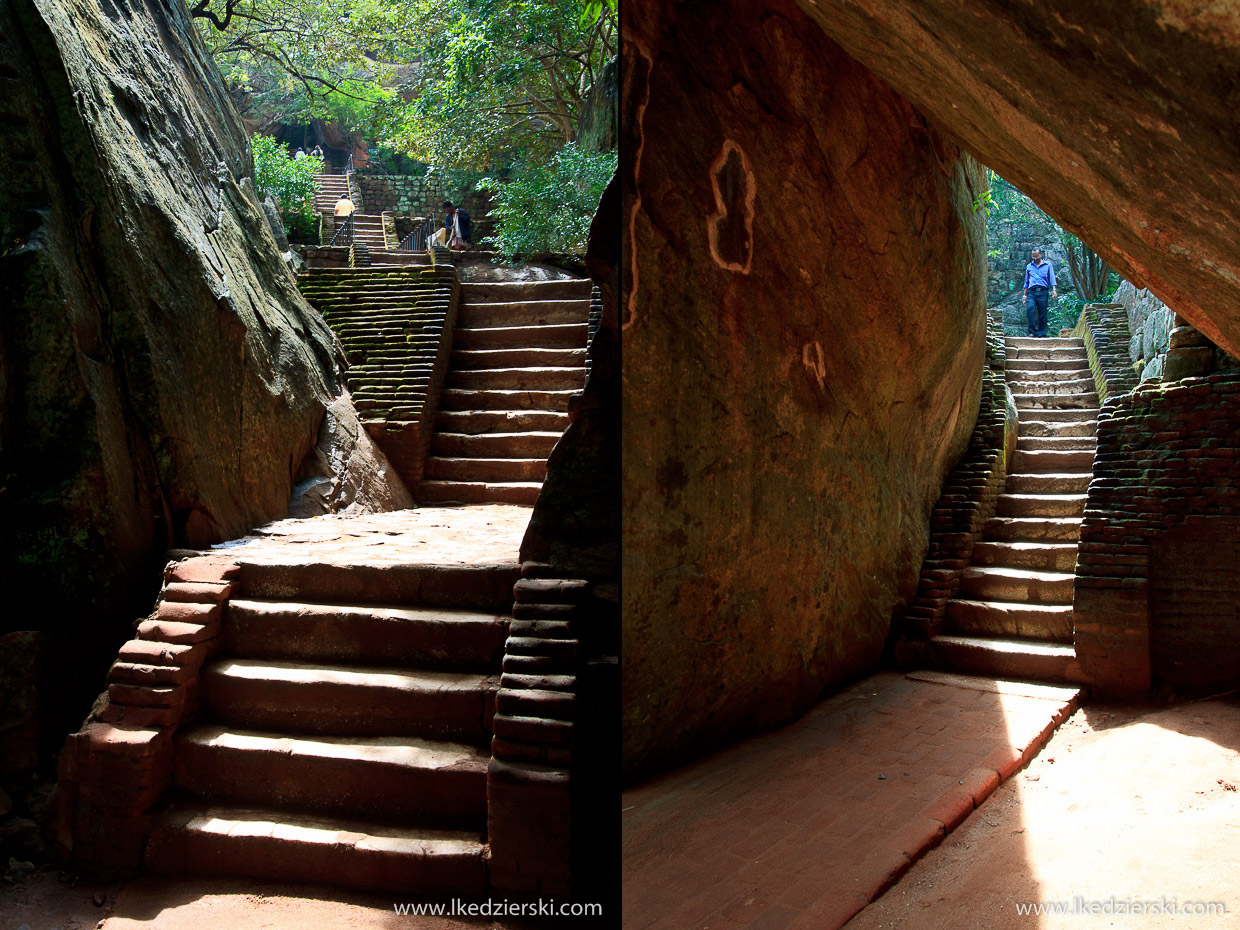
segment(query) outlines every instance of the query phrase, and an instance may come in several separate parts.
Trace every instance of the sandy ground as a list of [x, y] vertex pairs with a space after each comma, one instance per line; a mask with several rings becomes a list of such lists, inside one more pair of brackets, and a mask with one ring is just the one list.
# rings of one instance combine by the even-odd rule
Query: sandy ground
[[[1025, 771], [1019, 772], [894, 886], [847, 924], [847, 930], [993, 928], [1064, 930], [1240, 927], [1240, 702], [1232, 698], [1158, 708], [1085, 707], [1068, 720]], [[1071, 914], [1021, 916], [1017, 905], [1063, 902]], [[1205, 905], [1222, 901], [1227, 914], [1167, 913], [1172, 908]]]

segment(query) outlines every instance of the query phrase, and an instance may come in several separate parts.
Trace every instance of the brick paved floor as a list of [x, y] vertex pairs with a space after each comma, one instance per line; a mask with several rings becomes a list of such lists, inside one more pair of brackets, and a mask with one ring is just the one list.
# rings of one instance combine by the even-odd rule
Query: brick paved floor
[[624, 794], [624, 930], [728, 930], [732, 928], [830, 930], [840, 927], [891, 884], [1033, 754], [1076, 706], [1077, 692], [1069, 688], [1008, 683], [931, 673], [880, 673], [828, 699], [791, 726], [744, 741], [686, 767], [634, 787]]

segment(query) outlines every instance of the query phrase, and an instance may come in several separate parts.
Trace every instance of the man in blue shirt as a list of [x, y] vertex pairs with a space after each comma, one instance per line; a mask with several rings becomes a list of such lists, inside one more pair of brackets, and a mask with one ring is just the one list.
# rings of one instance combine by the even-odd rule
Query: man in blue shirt
[[1049, 261], [1044, 263], [1042, 249], [1035, 247], [1031, 251], [1032, 261], [1026, 265], [1023, 284], [1024, 290], [1023, 297], [1027, 313], [1028, 335], [1032, 337], [1047, 337], [1047, 324], [1048, 289], [1051, 297], [1057, 299], [1057, 287], [1053, 267]]

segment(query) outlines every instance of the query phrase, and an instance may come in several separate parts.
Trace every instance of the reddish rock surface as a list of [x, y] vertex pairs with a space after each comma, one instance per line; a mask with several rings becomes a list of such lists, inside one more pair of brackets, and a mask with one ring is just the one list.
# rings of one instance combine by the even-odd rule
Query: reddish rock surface
[[625, 18], [623, 232], [627, 253], [621, 314], [624, 366], [624, 747], [630, 774], [667, 765], [746, 730], [786, 720], [807, 708], [821, 692], [875, 667], [895, 611], [912, 592], [927, 538], [927, 518], [946, 471], [962, 451], [977, 414], [984, 347], [984, 232], [972, 205], [984, 186], [978, 165], [821, 34], [794, 4], [689, 3], [638, 7]]
[[876, 4], [862, 0], [801, 0], [801, 6], [848, 52], [989, 165], [1028, 193], [1069, 230], [1079, 233], [1124, 276], [1146, 287], [1234, 355], [1240, 347], [1240, 207], [1235, 195], [1240, 146], [1234, 123], [1240, 82], [1240, 10], [1232, 5], [1196, 3], [1191, 0], [1134, 0], [1121, 6], [1102, 0], [1052, 0], [1036, 4], [980, 4], [967, 0], [898, 0]]

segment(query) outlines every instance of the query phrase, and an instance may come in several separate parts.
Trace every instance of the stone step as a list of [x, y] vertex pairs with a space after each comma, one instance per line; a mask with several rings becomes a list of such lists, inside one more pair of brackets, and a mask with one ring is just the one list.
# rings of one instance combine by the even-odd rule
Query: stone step
[[1095, 392], [1095, 385], [1092, 378], [1082, 378], [1058, 380], [1052, 379], [1022, 380], [1015, 380], [1008, 378], [1008, 384], [1014, 396], [1043, 395], [1056, 396], [1074, 396]]
[[983, 535], [986, 540], [1002, 541], [1026, 541], [1053, 540], [1079, 542], [1082, 518], [1062, 517], [1032, 518], [1028, 517], [994, 517], [986, 522], [983, 529]]
[[973, 565], [983, 565], [1038, 569], [1063, 572], [1074, 572], [1077, 555], [1077, 543], [1048, 543], [980, 541], [974, 544], [972, 559]]
[[483, 829], [486, 818], [486, 770], [490, 752], [473, 746], [405, 737], [300, 737], [277, 733], [240, 730], [202, 723], [177, 734], [175, 741], [174, 782], [179, 789], [199, 798], [300, 813], [382, 818], [387, 822], [417, 823], [459, 829]]
[[440, 396], [440, 410], [538, 410], [567, 411], [570, 399], [578, 392], [569, 390], [494, 390], [445, 388]]
[[1087, 492], [1092, 476], [1092, 472], [1052, 472], [1035, 474], [1010, 473], [1005, 484], [1005, 492], [1013, 494], [1071, 494]]
[[1027, 337], [1011, 336], [1005, 338], [1005, 344], [1007, 348], [1025, 349], [1030, 348], [1063, 349], [1084, 349], [1084, 341], [1078, 337]]
[[[1018, 430], [1020, 439], [1028, 437], [1096, 437], [1098, 423], [1096, 419], [1090, 418], [1073, 421], [1062, 421], [1020, 420]], [[1037, 416], [1032, 411], [1030, 416]]]
[[1088, 494], [1081, 493], [1071, 494], [1032, 494], [1004, 493], [997, 498], [996, 516], [1023, 517], [1039, 517], [1082, 516]]
[[426, 479], [472, 482], [543, 482], [546, 472], [546, 458], [517, 458], [511, 459], [464, 457], [450, 457], [431, 455], [425, 460], [423, 473]]
[[424, 480], [416, 487], [415, 498], [422, 503], [462, 504], [499, 503], [534, 505], [542, 487], [542, 482], [480, 482], [441, 480]]
[[[1006, 380], [1010, 385], [1025, 382], [1082, 382], [1093, 385], [1093, 378], [1088, 368], [1078, 368], [1015, 369], [1008, 365], [1006, 369]], [[1039, 364], [1046, 365], [1051, 363], [1045, 361], [1038, 362], [1025, 362], [1025, 364]]]
[[932, 638], [931, 643], [936, 657], [943, 667], [962, 673], [998, 678], [1009, 678], [1039, 681], [1067, 682], [1079, 679], [1079, 668], [1073, 647], [1069, 645], [1010, 638], [1003, 639], [945, 635]]
[[957, 634], [973, 636], [1020, 637], [1042, 641], [1071, 643], [1073, 638], [1072, 615], [1072, 604], [1026, 604], [976, 599], [957, 598], [946, 602], [946, 616], [948, 628]]
[[1018, 420], [1022, 427], [1025, 422], [1056, 423], [1077, 423], [1097, 421], [1099, 410], [1096, 406], [1092, 408], [1067, 408], [1057, 409], [1045, 407], [1038, 409], [1030, 409], [1018, 412]]
[[568, 348], [520, 348], [498, 349], [454, 349], [451, 354], [451, 365], [454, 370], [481, 369], [497, 369], [531, 367], [541, 368], [556, 367], [567, 367], [583, 369], [586, 363], [586, 350], [584, 346]]
[[179, 804], [158, 816], [144, 854], [146, 871], [168, 877], [198, 876], [243, 878], [252, 881], [306, 883], [397, 895], [435, 897], [454, 894], [476, 899], [486, 893], [485, 839], [480, 833], [395, 826], [382, 822], [300, 815], [280, 810], [200, 804]]
[[534, 299], [541, 300], [590, 299], [593, 283], [587, 279], [572, 279], [534, 282], [461, 282], [460, 293], [463, 301], [474, 303], [491, 302], [510, 302]]
[[451, 433], [478, 435], [497, 432], [538, 431], [553, 431], [561, 434], [569, 424], [569, 416], [565, 412], [532, 410], [523, 411], [485, 410], [442, 410], [437, 413], [435, 424], [436, 430]]
[[1093, 449], [1064, 451], [1054, 450], [1022, 450], [1018, 449], [1012, 458], [1011, 467], [1015, 473], [1060, 472], [1079, 470], [1092, 470], [1094, 455]]
[[1005, 365], [1013, 361], [1071, 361], [1082, 367], [1088, 367], [1088, 354], [1084, 348], [1024, 347], [1009, 347], [1006, 352]]
[[240, 561], [236, 595], [245, 599], [280, 600], [327, 605], [373, 605], [414, 604], [430, 608], [437, 607], [508, 614], [513, 604], [512, 589], [519, 575], [519, 565], [514, 561], [468, 564], [429, 565], [420, 563], [380, 562], [366, 564], [312, 562], [289, 553], [286, 561]]
[[365, 605], [336, 605], [233, 597], [225, 613], [221, 635], [223, 651], [230, 656], [272, 661], [293, 661], [348, 665], [395, 665], [452, 670], [497, 668], [507, 634], [509, 617], [505, 614], [438, 608]]
[[1088, 451], [1093, 452], [1096, 448], [1096, 438], [1092, 436], [1042, 436], [1022, 435], [1018, 437], [1017, 449], [1024, 451]]
[[417, 670], [399, 667], [324, 666], [284, 661], [227, 658], [212, 663], [203, 670], [202, 685], [207, 714], [212, 720], [235, 729], [293, 734], [352, 737], [406, 736], [487, 746], [499, 675]]
[[1078, 358], [1007, 358], [1005, 362], [1005, 372], [1074, 371], [1089, 372], [1088, 364], [1082, 364], [1082, 359]]
[[505, 433], [466, 434], [442, 432], [437, 431], [432, 438], [431, 449], [432, 453], [440, 456], [474, 458], [488, 457], [509, 458], [547, 458], [563, 433], [557, 432], [537, 432], [533, 431]]
[[588, 335], [587, 323], [572, 323], [541, 326], [521, 326], [474, 328], [458, 326], [453, 333], [453, 348], [466, 349], [551, 348], [577, 348], [586, 346]]
[[1024, 604], [1050, 604], [1071, 606], [1073, 598], [1074, 575], [1069, 573], [991, 566], [971, 566], [961, 573], [960, 596], [970, 600], [1012, 602]]
[[1096, 415], [1099, 401], [1098, 395], [1092, 391], [1085, 393], [1042, 394], [1038, 393], [1012, 393], [1017, 409], [1039, 408], [1039, 417], [1041, 409], [1051, 408], [1090, 410]]
[[529, 367], [486, 370], [450, 370], [445, 386], [456, 389], [551, 390], [581, 390], [584, 385], [586, 372], [584, 368], [553, 367], [549, 368], [535, 368]]
[[554, 325], [559, 324], [581, 324], [588, 320], [589, 300], [543, 300], [520, 303], [487, 303], [473, 304], [462, 301], [458, 307], [458, 326], [466, 328], [479, 328]]

